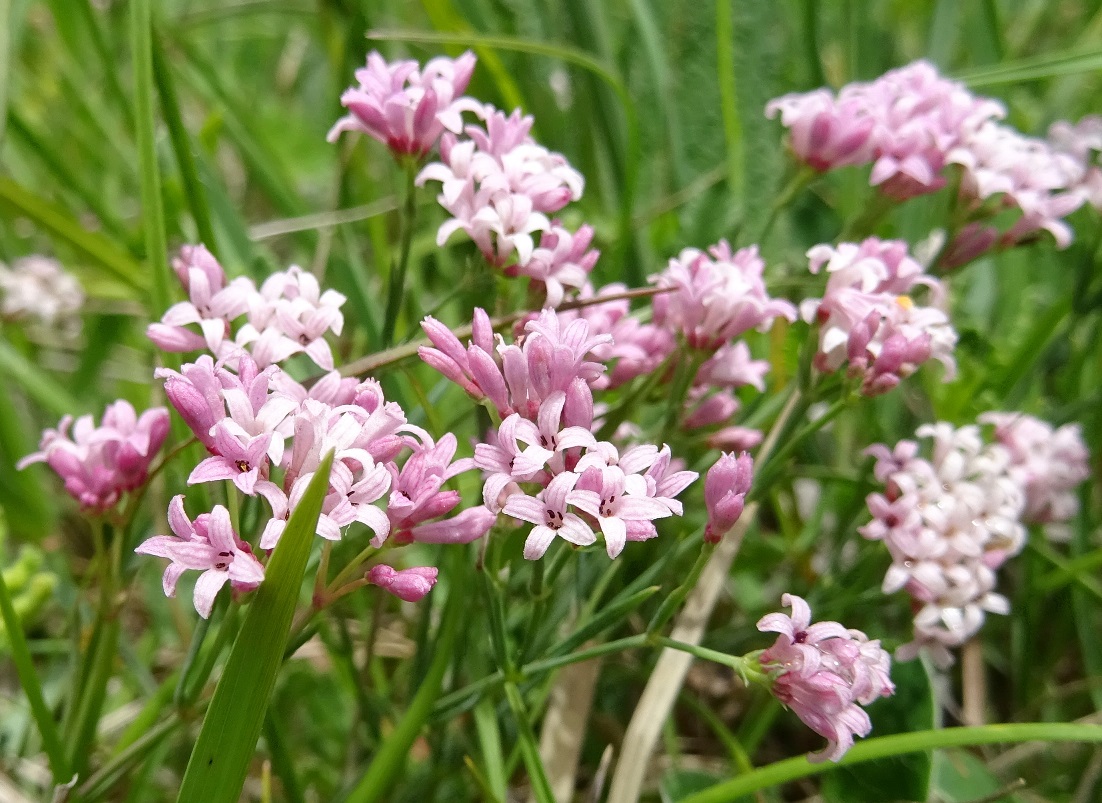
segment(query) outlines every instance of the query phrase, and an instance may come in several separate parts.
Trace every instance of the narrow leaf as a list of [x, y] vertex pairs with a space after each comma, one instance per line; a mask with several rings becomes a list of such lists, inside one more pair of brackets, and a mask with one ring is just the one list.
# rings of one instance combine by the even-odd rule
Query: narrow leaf
[[238, 801], [264, 721], [266, 708], [273, 692], [314, 538], [314, 534], [327, 488], [333, 456], [331, 451], [322, 462], [300, 503], [296, 507], [266, 569], [266, 576], [255, 594], [216, 689], [186, 770], [177, 801], [203, 801], [207, 803], [231, 803]]

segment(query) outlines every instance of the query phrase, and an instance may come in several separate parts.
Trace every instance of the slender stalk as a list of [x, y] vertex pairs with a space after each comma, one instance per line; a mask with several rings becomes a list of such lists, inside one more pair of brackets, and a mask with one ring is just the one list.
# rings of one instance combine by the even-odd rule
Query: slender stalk
[[405, 286], [416, 214], [416, 165], [410, 164], [405, 167], [406, 184], [404, 201], [399, 220], [400, 231], [399, 254], [398, 260], [392, 267], [388, 285], [387, 302], [381, 338], [384, 347], [390, 346], [393, 341], [395, 328], [404, 297]]
[[523, 761], [528, 771], [532, 794], [539, 803], [555, 803], [555, 798], [539, 753], [539, 746], [529, 722], [529, 717], [522, 697], [515, 683], [507, 682], [505, 686], [505, 695], [518, 729], [519, 745]]
[[690, 654], [695, 657], [734, 668], [747, 683], [751, 682], [763, 685], [769, 685], [769, 679], [767, 675], [760, 671], [760, 667], [756, 661], [742, 656], [735, 656], [673, 639], [659, 636], [654, 638], [655, 642], [666, 647]]
[[725, 803], [748, 793], [824, 773], [838, 766], [849, 766], [872, 760], [943, 748], [1038, 741], [1049, 742], [1079, 742], [1102, 743], [1102, 725], [1067, 723], [1016, 723], [928, 730], [871, 738], [856, 744], [836, 763], [812, 763], [804, 756], [773, 763], [682, 799], [682, 803]]
[[55, 784], [68, 783], [70, 773], [54, 718], [44, 698], [38, 676], [31, 657], [19, 618], [14, 608], [6, 581], [0, 571], [0, 607], [11, 653], [21, 685], [30, 705], [33, 717], [37, 725], [50, 766], [52, 776]]

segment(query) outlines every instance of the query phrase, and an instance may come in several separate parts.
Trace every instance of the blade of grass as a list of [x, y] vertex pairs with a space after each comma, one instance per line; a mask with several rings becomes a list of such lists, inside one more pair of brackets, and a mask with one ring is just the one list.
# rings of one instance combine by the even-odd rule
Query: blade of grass
[[6, 376], [20, 386], [27, 395], [42, 407], [59, 416], [69, 414], [75, 415], [87, 409], [87, 401], [83, 402], [72, 396], [39, 367], [33, 364], [6, 341], [0, 340], [0, 377]]
[[6, 130], [6, 124], [8, 116], [8, 102], [10, 94], [11, 60], [12, 37], [11, 33], [14, 26], [12, 5], [10, 0], [0, 0], [0, 146], [3, 146]]
[[56, 785], [70, 781], [69, 767], [65, 757], [56, 724], [43, 696], [39, 680], [23, 634], [22, 625], [14, 608], [7, 584], [0, 571], [0, 610], [6, 630], [8, 645], [23, 690], [28, 700], [48, 758], [52, 776]]
[[1102, 70], [1102, 48], [1092, 48], [1078, 52], [1069, 52], [1065, 51], [1007, 62], [994, 66], [959, 72], [954, 77], [963, 81], [973, 88], [992, 86], [1003, 84], [1014, 84], [1066, 75]]
[[930, 730], [872, 738], [855, 745], [835, 764], [827, 763], [813, 764], [804, 756], [776, 762], [682, 799], [682, 803], [722, 803], [752, 792], [830, 771], [837, 766], [849, 766], [871, 760], [948, 747], [1014, 743], [1032, 741], [1101, 743], [1102, 739], [1102, 725], [1066, 723], [1016, 723]]
[[170, 305], [169, 272], [163, 203], [154, 136], [155, 121], [153, 95], [152, 15], [150, 0], [133, 0], [131, 4], [130, 23], [131, 48], [134, 61], [135, 117], [141, 186], [141, 203], [146, 259], [152, 273], [151, 288], [151, 306], [154, 313], [167, 310]]
[[207, 803], [231, 803], [238, 800], [261, 732], [268, 703], [274, 689], [314, 538], [314, 533], [326, 492], [333, 457], [331, 451], [323, 460], [291, 517], [266, 570], [265, 580], [257, 590], [218, 684], [191, 755], [178, 795], [178, 801], [203, 801]]
[[85, 230], [71, 214], [56, 207], [9, 178], [0, 177], [0, 204], [8, 206], [54, 236], [64, 241], [79, 252], [131, 287], [141, 290], [148, 286], [148, 278], [144, 275], [141, 267], [129, 254], [103, 235]]
[[152, 64], [160, 101], [160, 105], [169, 133], [177, 163], [183, 180], [183, 185], [189, 209], [196, 227], [198, 239], [218, 257], [218, 251], [205, 194], [199, 175], [191, 140], [180, 113], [179, 103], [171, 71], [160, 36], [155, 34], [152, 39]]

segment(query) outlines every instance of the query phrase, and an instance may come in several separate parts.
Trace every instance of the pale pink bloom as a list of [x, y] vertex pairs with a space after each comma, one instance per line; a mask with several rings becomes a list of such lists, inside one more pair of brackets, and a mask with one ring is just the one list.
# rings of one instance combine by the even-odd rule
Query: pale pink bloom
[[753, 360], [748, 346], [743, 340], [721, 346], [700, 368], [694, 380], [694, 384], [725, 388], [735, 388], [750, 385], [760, 392], [765, 390], [764, 377], [770, 368], [769, 360]]
[[631, 523], [650, 523], [657, 519], [673, 515], [670, 507], [662, 501], [648, 496], [645, 478], [638, 474], [628, 474], [620, 465], [611, 465], [604, 468], [589, 467], [579, 475], [575, 489], [568, 496], [568, 500], [572, 505], [596, 518], [604, 535], [607, 552], [610, 558], [615, 558], [622, 552], [627, 540]]
[[309, 399], [320, 401], [332, 406], [348, 405], [354, 401], [359, 380], [354, 377], [342, 377], [339, 371], [334, 370], [325, 374], [307, 387], [296, 381], [286, 371], [278, 371], [272, 376], [271, 385], [273, 390], [285, 396], [292, 398], [300, 404]]
[[1059, 151], [1048, 141], [1025, 136], [1011, 127], [989, 122], [969, 134], [949, 153], [948, 160], [964, 167], [960, 190], [961, 197], [978, 211], [991, 198], [998, 196], [998, 207], [1021, 210], [1020, 218], [1001, 234], [998, 245], [1004, 248], [1032, 239], [1042, 230], [1050, 232], [1059, 248], [1066, 248], [1073, 239], [1072, 230], [1064, 219], [1082, 205], [1087, 196], [1080, 188], [1086, 177], [1087, 166], [1072, 154]]
[[568, 510], [575, 485], [579, 478], [576, 473], [564, 472], [555, 477], [546, 488], [533, 497], [520, 493], [511, 494], [502, 511], [507, 515], [535, 525], [527, 537], [524, 548], [524, 558], [534, 560], [543, 556], [557, 535], [575, 546], [586, 546], [595, 542], [596, 537], [589, 525], [576, 514]]
[[464, 129], [468, 139], [460, 140], [448, 133], [441, 141], [441, 161], [427, 165], [417, 177], [418, 185], [430, 180], [440, 181], [443, 189], [437, 200], [453, 216], [438, 230], [437, 243], [442, 246], [454, 232], [461, 230], [467, 233], [491, 263], [498, 266], [508, 265], [515, 251], [518, 266], [525, 267], [535, 251], [534, 232], [550, 232], [553, 226], [547, 216], [581, 196], [585, 180], [560, 156], [535, 143], [528, 135], [532, 122], [532, 117], [522, 117], [518, 110], [508, 117], [491, 107], [472, 104], [466, 107], [483, 117], [485, 128], [472, 124]]
[[808, 298], [800, 305], [803, 319], [820, 325], [819, 350], [813, 362], [818, 370], [831, 373], [847, 363], [850, 376], [862, 376], [862, 393], [873, 396], [891, 389], [924, 362], [933, 358], [944, 364], [946, 381], [956, 375], [953, 354], [957, 338], [945, 312], [938, 307], [917, 305], [910, 294], [926, 287], [934, 305], [943, 302], [944, 290], [938, 281], [925, 274], [918, 263], [907, 255], [906, 243], [870, 238], [859, 244], [843, 243], [838, 246], [818, 245], [808, 251], [810, 269], [816, 273], [825, 264], [829, 275], [823, 299]]
[[440, 490], [445, 482], [458, 474], [475, 467], [474, 461], [468, 458], [452, 462], [457, 446], [455, 435], [448, 433], [435, 443], [426, 433], [419, 441], [412, 441], [414, 452], [399, 471], [392, 463], [387, 467], [392, 476], [392, 485], [386, 511], [391, 523], [391, 532], [397, 543], [408, 543], [416, 539], [412, 531], [418, 525], [447, 514], [459, 504], [460, 494], [454, 490]]
[[410, 155], [422, 159], [434, 146], [444, 130], [460, 131], [462, 123], [456, 101], [460, 99], [470, 80], [477, 59], [469, 50], [455, 60], [438, 56], [421, 69], [416, 61], [400, 61], [389, 63], [375, 50], [368, 54], [366, 67], [356, 70], [355, 77], [359, 84], [346, 90], [341, 97], [341, 104], [351, 112], [336, 123], [326, 137], [332, 143], [345, 131], [360, 131], [385, 144], [397, 156]]
[[600, 252], [589, 248], [594, 232], [591, 226], [583, 225], [574, 234], [557, 223], [553, 220], [551, 228], [541, 234], [539, 245], [533, 252], [526, 264], [507, 267], [504, 272], [508, 275], [526, 275], [543, 287], [546, 295], [545, 306], [558, 307], [564, 299], [567, 287], [580, 290], [587, 285], [588, 276], [599, 257]]
[[397, 571], [391, 566], [381, 564], [372, 567], [366, 575], [368, 583], [380, 587], [406, 602], [416, 602], [425, 597], [437, 582], [438, 571], [437, 567], [413, 567]]
[[960, 229], [952, 241], [947, 244], [937, 263], [944, 271], [962, 266], [971, 262], [992, 249], [998, 241], [1000, 234], [996, 227], [977, 222], [970, 222]]
[[1074, 126], [1066, 121], [1058, 121], [1050, 126], [1047, 139], [1058, 152], [1069, 155], [1077, 161], [1081, 169], [1081, 174], [1076, 187], [1080, 193], [1095, 209], [1102, 211], [1102, 162], [1098, 159], [1102, 152], [1102, 116], [1092, 115], [1083, 118]]
[[10, 269], [0, 262], [0, 317], [18, 320], [29, 317], [47, 326], [64, 325], [79, 325], [79, 312], [84, 303], [84, 293], [76, 278], [64, 270], [60, 263], [53, 259], [38, 255], [31, 255], [13, 261]]
[[763, 434], [760, 430], [739, 426], [727, 426], [708, 436], [707, 443], [710, 448], [738, 452], [748, 451], [759, 445], [763, 439]]
[[576, 411], [577, 391], [571, 389], [579, 378], [591, 386], [599, 381], [605, 369], [604, 364], [587, 358], [599, 347], [612, 341], [608, 334], [592, 334], [588, 322], [579, 318], [569, 318], [547, 308], [525, 325], [526, 334], [513, 344], [506, 344], [499, 336], [496, 348], [489, 320], [484, 311], [475, 309], [473, 340], [466, 349], [450, 331], [435, 319], [427, 318], [422, 324], [435, 348], [419, 348], [421, 358], [462, 387], [476, 399], [488, 398], [503, 419], [516, 412], [530, 421], [537, 421], [542, 402], [556, 392], [565, 393], [568, 402], [575, 400], [568, 408]]
[[269, 468], [269, 452], [273, 439], [273, 433], [269, 432], [252, 436], [230, 419], [224, 419], [214, 426], [213, 431], [215, 454], [205, 459], [194, 468], [188, 479], [189, 485], [230, 479], [244, 494], [254, 495], [257, 482], [268, 478]]
[[168, 512], [168, 520], [174, 536], [159, 535], [149, 538], [136, 548], [135, 552], [169, 559], [173, 562], [164, 571], [163, 584], [165, 595], [174, 598], [176, 583], [186, 570], [197, 570], [202, 572], [195, 584], [193, 596], [194, 607], [202, 618], [209, 618], [217, 593], [227, 581], [237, 593], [255, 590], [264, 579], [264, 568], [253, 554], [248, 544], [242, 541], [232, 529], [229, 511], [219, 504], [210, 513], [200, 514], [192, 523], [184, 511], [182, 495], [176, 495], [171, 501]]
[[[1021, 519], [1027, 523], [1058, 524], [1069, 522], [1078, 513], [1079, 505], [1075, 489], [1090, 476], [1089, 453], [1083, 441], [1079, 424], [1069, 424], [1056, 428], [1035, 417], [1020, 413], [989, 412], [980, 416], [980, 422], [995, 425], [995, 439], [1009, 450], [1011, 458], [1010, 473], [1025, 492], [1025, 507]], [[1050, 528], [1050, 535], [1060, 535], [1060, 530]]]
[[859, 165], [871, 162], [873, 155], [872, 135], [875, 122], [867, 105], [853, 99], [837, 102], [829, 90], [821, 89], [801, 94], [792, 93], [772, 100], [766, 106], [766, 116], [772, 118], [780, 114], [782, 124], [789, 130], [788, 146], [800, 161], [821, 172], [848, 165]]
[[246, 312], [257, 289], [250, 279], [240, 277], [227, 284], [224, 269], [203, 245], [183, 246], [178, 257], [173, 260], [173, 267], [189, 297], [188, 301], [175, 304], [164, 313], [160, 324], [150, 324], [146, 333], [156, 345], [167, 351], [194, 350], [190, 348], [180, 348], [194, 343], [192, 331], [184, 327], [197, 324], [202, 334], [202, 343], [212, 354], [221, 355], [225, 349], [223, 345], [230, 334], [231, 322]]
[[554, 450], [539, 445], [540, 435], [538, 428], [531, 422], [514, 413], [504, 420], [495, 432], [490, 432], [487, 443], [476, 443], [474, 461], [476, 466], [485, 472], [483, 491], [484, 505], [494, 511], [500, 511], [505, 501], [504, 496], [520, 482], [532, 481], [541, 473], [554, 455]]
[[705, 387], [695, 387], [690, 390], [681, 424], [684, 429], [689, 430], [712, 426], [730, 421], [741, 406], [731, 391], [725, 390], [709, 394]]
[[62, 417], [57, 429], [45, 429], [39, 445], [40, 450], [21, 459], [17, 464], [18, 470], [37, 462], [45, 462], [63, 479], [66, 490], [86, 511], [99, 514], [115, 505], [121, 494], [139, 487], [145, 482], [151, 463], [167, 437], [169, 426], [169, 411], [164, 407], [151, 408], [138, 417], [133, 407], [126, 400], [119, 400], [106, 407], [99, 428], [91, 415], [82, 416], [74, 422], [71, 416]]
[[773, 645], [761, 653], [758, 663], [772, 678], [772, 693], [814, 731], [828, 739], [825, 750], [807, 756], [811, 762], [838, 761], [852, 747], [854, 736], [867, 736], [872, 728], [870, 719], [861, 706], [870, 704], [879, 697], [892, 695], [895, 689], [890, 679], [890, 656], [881, 648], [878, 640], [869, 640], [863, 632], [846, 628], [835, 621], [812, 624], [810, 608], [802, 598], [784, 593], [781, 604], [792, 607], [792, 616], [779, 613], [767, 614], [756, 625], [761, 632], [775, 632], [779, 634]]
[[722, 454], [715, 464], [706, 472], [704, 490], [704, 500], [707, 513], [707, 523], [704, 536], [705, 541], [709, 543], [718, 543], [722, 538], [735, 524], [743, 512], [746, 495], [751, 487], [753, 460], [748, 453], [744, 452], [737, 457], [733, 454]]
[[671, 259], [667, 270], [649, 279], [660, 288], [674, 290], [653, 296], [654, 321], [659, 325], [681, 333], [690, 347], [713, 350], [753, 328], [766, 331], [777, 316], [794, 321], [797, 312], [789, 302], [768, 297], [763, 279], [764, 262], [759, 258], [757, 247], [753, 246], [732, 253], [727, 241], [721, 241], [706, 253], [694, 248], [684, 249], [676, 259]]
[[248, 323], [238, 330], [235, 340], [236, 346], [249, 346], [253, 357], [261, 366], [279, 362], [296, 353], [304, 352], [320, 367], [326, 370], [333, 370], [333, 354], [323, 336], [328, 330], [339, 336], [343, 327], [343, 316], [339, 309], [347, 298], [333, 289], [322, 292], [317, 280], [313, 275], [297, 266], [291, 266], [288, 270], [268, 276], [258, 292], [251, 296], [248, 311]]

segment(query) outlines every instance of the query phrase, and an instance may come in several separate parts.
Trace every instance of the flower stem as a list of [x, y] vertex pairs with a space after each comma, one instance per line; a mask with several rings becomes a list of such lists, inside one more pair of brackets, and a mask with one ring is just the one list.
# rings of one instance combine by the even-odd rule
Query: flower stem
[[697, 582], [713, 552], [715, 545], [710, 543], [705, 543], [702, 547], [696, 561], [683, 583], [676, 588], [663, 602], [648, 624], [647, 632], [654, 634], [662, 628], [678, 609]]
[[744, 681], [768, 686], [770, 682], [768, 676], [762, 672], [757, 661], [741, 656], [735, 656], [684, 642], [665, 637], [657, 636], [652, 638], [657, 644], [693, 655], [694, 657], [731, 667], [737, 671]]
[[392, 265], [387, 294], [387, 302], [383, 327], [381, 337], [384, 348], [390, 346], [393, 342], [397, 319], [402, 305], [416, 213], [416, 188], [415, 183], [416, 165], [407, 165], [405, 172], [406, 183], [404, 203], [399, 216], [400, 236], [398, 261]]

